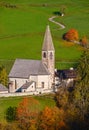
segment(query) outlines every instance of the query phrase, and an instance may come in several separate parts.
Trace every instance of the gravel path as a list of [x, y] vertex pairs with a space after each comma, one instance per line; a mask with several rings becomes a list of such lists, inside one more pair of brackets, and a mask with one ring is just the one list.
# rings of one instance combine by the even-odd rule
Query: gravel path
[[50, 18], [49, 17], [49, 21], [50, 21], [60, 26], [61, 28], [59, 29], [64, 29], [66, 27], [64, 25], [60, 23], [55, 21], [54, 19], [58, 17], [59, 16], [54, 16]]

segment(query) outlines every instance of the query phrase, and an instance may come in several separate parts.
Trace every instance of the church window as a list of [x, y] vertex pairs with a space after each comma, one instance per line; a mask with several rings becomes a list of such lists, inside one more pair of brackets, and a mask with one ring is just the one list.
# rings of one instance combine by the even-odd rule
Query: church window
[[15, 89], [17, 89], [17, 81], [15, 79]]
[[54, 58], [53, 57], [52, 51], [50, 54], [50, 59]]
[[44, 88], [44, 82], [42, 82], [42, 88]]
[[44, 52], [43, 55], [44, 58], [46, 58], [46, 52]]
[[27, 84], [27, 79], [26, 82]]

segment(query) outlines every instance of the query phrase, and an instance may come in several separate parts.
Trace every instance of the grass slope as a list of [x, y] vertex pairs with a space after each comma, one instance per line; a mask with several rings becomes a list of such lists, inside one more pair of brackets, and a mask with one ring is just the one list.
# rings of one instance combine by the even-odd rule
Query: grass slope
[[[24, 97], [11, 97], [7, 98], [0, 98], [0, 121], [5, 121], [5, 113], [8, 107], [12, 106], [13, 107], [17, 107], [20, 102], [21, 102]], [[55, 105], [55, 101], [53, 99], [43, 96], [44, 97], [39, 97], [35, 96], [37, 97], [32, 97], [39, 101], [39, 108], [37, 109], [41, 110], [45, 108], [45, 106], [54, 107]]]
[[[73, 45], [67, 46], [62, 39], [62, 35], [71, 28], [74, 28], [78, 30], [80, 38], [85, 35], [89, 38], [88, 34], [89, 32], [88, 28], [89, 26], [89, 21], [88, 23], [89, 16], [89, 12], [88, 8], [89, 2], [88, 0], [77, 0], [59, 0], [50, 0], [52, 1], [43, 0], [0, 0], [0, 51], [0, 59], [5, 59], [7, 60], [19, 58], [36, 59], [41, 59], [41, 50], [45, 29], [47, 24], [49, 24], [51, 29], [53, 40], [55, 46], [56, 52], [56, 62], [57, 60], [56, 66], [59, 66], [57, 61], [75, 61], [79, 59], [81, 55], [82, 51], [81, 52], [82, 48], [81, 48], [77, 45]], [[55, 24], [48, 21], [48, 18], [54, 15], [54, 12], [59, 11], [61, 7], [65, 7], [65, 16], [56, 18], [55, 20], [64, 24], [67, 27], [63, 30], [58, 30], [61, 28], [56, 25]], [[6, 8], [4, 5], [8, 3], [12, 5], [16, 4], [16, 8]]]

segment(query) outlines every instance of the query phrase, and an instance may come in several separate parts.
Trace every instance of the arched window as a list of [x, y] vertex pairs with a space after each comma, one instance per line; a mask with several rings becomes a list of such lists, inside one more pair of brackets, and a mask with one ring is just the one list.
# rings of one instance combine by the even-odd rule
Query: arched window
[[46, 52], [44, 52], [43, 55], [44, 58], [46, 58]]
[[54, 58], [53, 57], [53, 55], [51, 51], [50, 53], [50, 59]]
[[42, 87], [43, 89], [44, 87], [44, 82], [41, 83]]
[[17, 81], [15, 79], [15, 89], [17, 89]]

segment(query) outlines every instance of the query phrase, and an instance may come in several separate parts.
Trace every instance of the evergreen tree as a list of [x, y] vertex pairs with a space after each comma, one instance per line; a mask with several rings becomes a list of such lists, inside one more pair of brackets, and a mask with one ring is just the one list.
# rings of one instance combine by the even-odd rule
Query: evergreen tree
[[8, 107], [8, 109], [6, 111], [6, 119], [8, 122], [12, 122], [12, 121], [16, 120], [16, 109], [18, 108], [14, 107], [10, 107], [12, 106]]
[[84, 119], [87, 114], [88, 114], [89, 106], [89, 48], [85, 49], [85, 50], [79, 62], [79, 65], [77, 71], [78, 69], [77, 73], [78, 71], [78, 75], [77, 79], [78, 77], [77, 81], [78, 80], [76, 84], [76, 87], [74, 91], [74, 103], [79, 110], [81, 117]]

